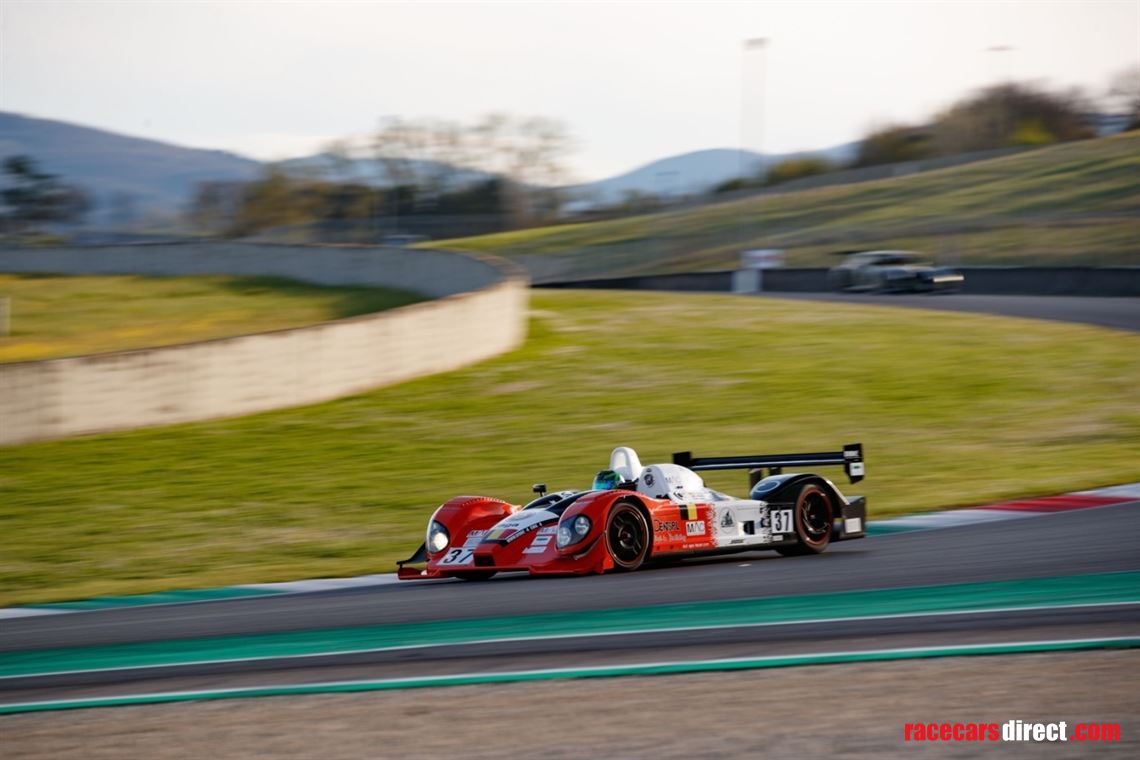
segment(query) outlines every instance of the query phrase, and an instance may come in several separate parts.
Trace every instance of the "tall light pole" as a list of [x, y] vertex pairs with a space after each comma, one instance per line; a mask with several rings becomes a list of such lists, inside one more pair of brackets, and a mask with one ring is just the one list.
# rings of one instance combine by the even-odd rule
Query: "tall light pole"
[[[998, 142], [1005, 144], [1006, 140], [1006, 134], [1009, 129], [1007, 106], [1012, 85], [1012, 79], [1011, 56], [1015, 48], [1009, 45], [1002, 44], [988, 47], [985, 52], [992, 54], [991, 60], [994, 64], [991, 75], [995, 83], [993, 86], [995, 91], [1003, 101], [1003, 108], [999, 116], [996, 126]], [[1000, 70], [1003, 58], [1006, 65], [1004, 73]]]
[[746, 159], [748, 130], [749, 77], [748, 73], [749, 53], [758, 52], [761, 57], [760, 76], [759, 81], [760, 107], [758, 131], [758, 150], [762, 148], [764, 105], [764, 78], [765, 70], [763, 56], [769, 43], [769, 39], [762, 37], [744, 39], [741, 60], [741, 78], [740, 139], [739, 173], [743, 180], [747, 175]]
[[[998, 83], [1007, 83], [1012, 81], [1012, 71], [1011, 67], [1012, 59], [1011, 55], [1016, 49], [1012, 46], [1003, 44], [991, 46], [985, 49], [985, 52], [993, 54], [991, 61], [993, 65], [991, 71], [991, 79]], [[1004, 72], [1002, 64], [1004, 61]], [[1003, 57], [1002, 54], [1008, 54]]]
[[[748, 174], [746, 166], [746, 158], [748, 134], [748, 102], [749, 88], [748, 63], [750, 59], [750, 53], [757, 52], [763, 55], [769, 43], [768, 38], [758, 37], [744, 40], [742, 45], [741, 66], [740, 143], [738, 172], [742, 183], [746, 181]], [[738, 224], [739, 228], [741, 261], [747, 246], [748, 239], [747, 228], [747, 213], [745, 203], [741, 200]], [[761, 98], [760, 121], [762, 134], [763, 110], [763, 65], [761, 65], [760, 94]]]

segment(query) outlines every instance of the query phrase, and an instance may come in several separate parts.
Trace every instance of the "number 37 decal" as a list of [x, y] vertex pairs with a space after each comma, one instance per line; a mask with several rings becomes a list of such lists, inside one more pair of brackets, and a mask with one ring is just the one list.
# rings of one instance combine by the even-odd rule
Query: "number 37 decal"
[[772, 533], [790, 533], [795, 531], [792, 515], [794, 513], [789, 509], [784, 509], [780, 510], [772, 510]]
[[472, 560], [473, 549], [467, 548], [454, 548], [449, 550], [446, 556], [439, 561], [439, 565], [459, 565], [470, 564]]

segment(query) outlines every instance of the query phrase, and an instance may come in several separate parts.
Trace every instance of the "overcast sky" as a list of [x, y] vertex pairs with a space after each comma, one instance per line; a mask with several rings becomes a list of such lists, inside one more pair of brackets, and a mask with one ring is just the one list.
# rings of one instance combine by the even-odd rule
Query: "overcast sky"
[[[564, 3], [228, 2], [0, 0], [0, 110], [65, 120], [191, 146], [225, 149], [267, 160], [315, 152], [331, 139], [368, 133], [388, 114], [469, 120], [491, 111], [555, 117], [565, 122], [578, 143], [572, 162], [577, 180], [597, 179], [669, 155], [702, 148], [746, 146], [772, 152], [822, 148], [856, 139], [870, 125], [891, 120], [921, 120], [969, 90], [1005, 77], [1101, 91], [1112, 73], [1140, 62], [1140, 0], [1064, 2], [936, 2]], [[745, 38], [768, 38], [767, 47], [744, 53]]]

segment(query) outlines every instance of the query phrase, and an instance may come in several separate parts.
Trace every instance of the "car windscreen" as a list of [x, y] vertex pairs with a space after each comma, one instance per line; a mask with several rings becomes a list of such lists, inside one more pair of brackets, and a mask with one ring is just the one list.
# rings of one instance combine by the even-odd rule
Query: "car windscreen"
[[558, 492], [547, 494], [529, 503], [523, 508], [524, 510], [539, 509], [543, 509], [559, 515], [576, 500], [589, 491], [581, 492]]

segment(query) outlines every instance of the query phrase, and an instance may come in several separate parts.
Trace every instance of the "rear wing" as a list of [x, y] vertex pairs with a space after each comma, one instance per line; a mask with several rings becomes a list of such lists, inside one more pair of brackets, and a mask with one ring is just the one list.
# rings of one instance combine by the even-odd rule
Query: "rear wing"
[[705, 470], [720, 470], [770, 468], [775, 475], [785, 467], [808, 467], [842, 465], [851, 483], [856, 483], [863, 479], [865, 472], [862, 443], [846, 444], [842, 451], [814, 453], [694, 458], [690, 452], [678, 452], [673, 454], [673, 463], [696, 471]]

